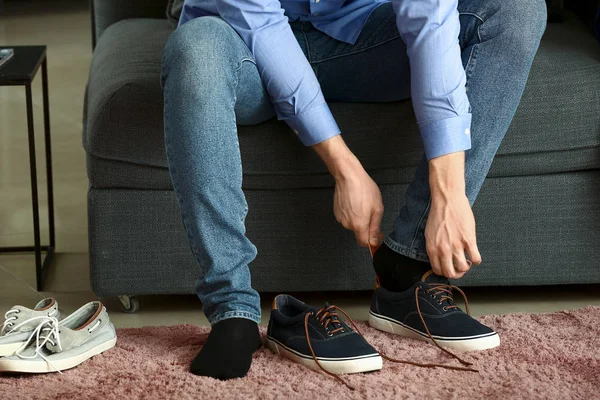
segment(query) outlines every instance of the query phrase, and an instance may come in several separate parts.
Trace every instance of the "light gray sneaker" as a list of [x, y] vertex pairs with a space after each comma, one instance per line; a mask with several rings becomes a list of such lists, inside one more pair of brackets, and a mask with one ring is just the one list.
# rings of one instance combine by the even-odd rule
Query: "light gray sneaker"
[[57, 301], [53, 298], [47, 298], [42, 300], [32, 309], [17, 305], [5, 313], [5, 320], [0, 331], [0, 357], [12, 356], [21, 347], [28, 341], [31, 333], [40, 325], [52, 318], [59, 319], [60, 315]]
[[0, 358], [0, 372], [42, 373], [57, 372], [75, 367], [90, 358], [114, 347], [116, 343], [116, 330], [110, 321], [105, 307], [98, 300], [85, 305], [61, 321], [52, 318], [36, 328], [31, 334], [28, 343], [16, 351], [14, 356]]

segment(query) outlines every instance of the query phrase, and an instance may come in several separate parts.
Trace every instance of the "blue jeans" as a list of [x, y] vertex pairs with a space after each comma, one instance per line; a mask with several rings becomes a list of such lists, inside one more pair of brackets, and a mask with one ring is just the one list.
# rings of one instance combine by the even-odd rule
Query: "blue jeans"
[[[260, 321], [260, 296], [251, 286], [249, 263], [255, 258], [257, 250], [246, 236], [244, 220], [248, 210], [242, 187], [242, 167], [236, 125], [253, 125], [274, 117], [275, 113], [250, 51], [234, 30], [224, 21], [215, 17], [203, 17], [188, 22], [171, 35], [165, 49], [161, 81], [164, 89], [166, 150], [172, 179], [191, 249], [201, 269], [201, 276], [195, 284], [207, 318], [213, 324], [223, 319], [237, 317]], [[459, 40], [467, 79], [467, 92], [472, 108], [472, 149], [466, 153], [466, 189], [469, 200], [474, 202], [519, 103], [531, 65], [545, 27], [546, 13], [544, 0], [461, 0], [459, 4], [461, 28]], [[314, 69], [327, 100], [345, 102], [387, 102], [410, 98], [409, 64], [405, 46], [398, 33], [391, 4], [384, 4], [373, 12], [354, 46], [335, 40], [317, 30], [309, 23], [292, 23], [293, 32]], [[415, 259], [428, 261], [424, 233], [430, 202], [427, 161], [423, 158], [410, 185], [393, 230], [384, 240], [394, 251]]]

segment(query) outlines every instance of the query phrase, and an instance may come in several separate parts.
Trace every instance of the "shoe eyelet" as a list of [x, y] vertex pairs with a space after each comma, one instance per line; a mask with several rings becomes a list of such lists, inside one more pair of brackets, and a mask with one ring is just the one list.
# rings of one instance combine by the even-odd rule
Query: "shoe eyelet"
[[448, 309], [445, 305], [443, 308], [443, 311], [448, 311]]
[[438, 305], [442, 305], [442, 301], [440, 300], [437, 301]]
[[330, 333], [328, 333], [328, 336], [330, 337], [334, 336]]
[[431, 294], [430, 297], [433, 299], [435, 299], [435, 295]]

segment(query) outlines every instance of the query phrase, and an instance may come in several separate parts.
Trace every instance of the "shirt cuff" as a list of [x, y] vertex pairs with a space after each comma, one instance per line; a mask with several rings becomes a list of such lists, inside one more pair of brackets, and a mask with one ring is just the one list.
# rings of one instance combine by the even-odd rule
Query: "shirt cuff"
[[426, 156], [428, 160], [455, 152], [467, 150], [471, 148], [471, 138], [470, 134], [471, 114], [466, 114], [455, 117], [419, 124], [420, 131], [424, 146]]
[[339, 128], [327, 104], [323, 104], [313, 107], [307, 111], [293, 117], [284, 120], [298, 136], [302, 143], [306, 146], [311, 146], [317, 144], [341, 133]]

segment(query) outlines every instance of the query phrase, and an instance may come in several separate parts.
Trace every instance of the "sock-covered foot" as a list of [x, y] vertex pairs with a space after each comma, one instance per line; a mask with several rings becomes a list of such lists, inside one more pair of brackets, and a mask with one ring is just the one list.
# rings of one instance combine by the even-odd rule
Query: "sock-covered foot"
[[262, 344], [257, 324], [251, 320], [240, 318], [224, 319], [214, 325], [203, 347], [190, 366], [190, 371], [194, 374], [224, 380], [242, 377], [246, 375], [250, 368], [253, 354]]
[[397, 292], [403, 291], [413, 286], [414, 283], [420, 281], [422, 276], [431, 269], [431, 264], [415, 260], [395, 252], [383, 243], [380, 248], [375, 253], [373, 259], [374, 268], [379, 280], [379, 284], [384, 288], [390, 291]]

